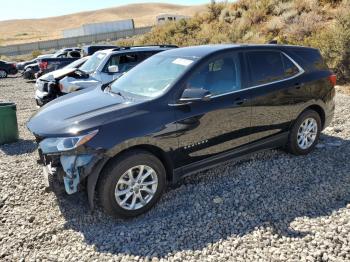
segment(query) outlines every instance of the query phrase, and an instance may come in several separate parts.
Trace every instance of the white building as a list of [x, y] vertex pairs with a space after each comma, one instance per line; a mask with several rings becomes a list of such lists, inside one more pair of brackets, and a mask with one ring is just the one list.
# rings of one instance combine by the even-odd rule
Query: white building
[[116, 32], [126, 30], [134, 29], [134, 23], [133, 19], [126, 19], [128, 20], [123, 20], [108, 22], [99, 23], [85, 24], [78, 28], [68, 29], [64, 30], [63, 33], [64, 38], [74, 37], [81, 36], [93, 35], [101, 33], [105, 33]]
[[167, 22], [176, 21], [183, 19], [187, 19], [191, 17], [187, 16], [174, 14], [161, 14], [156, 17], [156, 23], [158, 24], [162, 24]]

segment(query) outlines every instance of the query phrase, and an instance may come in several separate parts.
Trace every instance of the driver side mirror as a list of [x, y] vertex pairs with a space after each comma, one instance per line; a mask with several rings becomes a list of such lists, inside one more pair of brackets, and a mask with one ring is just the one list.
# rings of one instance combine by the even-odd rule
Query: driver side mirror
[[209, 91], [202, 88], [186, 88], [183, 93], [180, 99], [179, 100], [178, 106], [182, 105], [186, 105], [190, 104], [194, 102], [203, 101], [209, 101], [211, 98], [211, 94]]
[[118, 73], [119, 71], [119, 67], [116, 65], [112, 65], [114, 66], [109, 66], [108, 68], [108, 72], [111, 73]]

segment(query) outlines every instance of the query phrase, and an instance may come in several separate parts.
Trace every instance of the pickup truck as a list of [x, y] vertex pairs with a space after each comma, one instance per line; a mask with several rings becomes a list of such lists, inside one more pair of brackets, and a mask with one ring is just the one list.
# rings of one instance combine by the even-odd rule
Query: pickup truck
[[78, 51], [69, 51], [65, 53], [64, 53], [59, 56], [55, 57], [43, 58], [38, 58], [37, 60], [40, 70], [36, 73], [35, 77], [38, 78], [43, 75], [50, 72], [60, 69], [64, 67], [81, 58], [81, 53]]

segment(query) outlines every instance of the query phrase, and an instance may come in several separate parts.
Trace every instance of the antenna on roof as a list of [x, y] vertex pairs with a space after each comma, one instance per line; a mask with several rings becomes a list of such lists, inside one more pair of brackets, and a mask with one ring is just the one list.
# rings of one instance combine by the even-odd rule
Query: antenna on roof
[[270, 44], [278, 44], [277, 40], [271, 40], [267, 43]]

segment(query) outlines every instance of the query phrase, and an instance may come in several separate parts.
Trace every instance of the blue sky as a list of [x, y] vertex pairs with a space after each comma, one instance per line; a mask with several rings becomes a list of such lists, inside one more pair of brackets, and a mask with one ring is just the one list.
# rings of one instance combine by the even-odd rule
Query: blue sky
[[0, 0], [4, 1], [0, 9], [0, 20], [20, 19], [27, 18], [38, 18], [62, 15], [84, 11], [100, 9], [117, 6], [134, 3], [147, 2], [153, 2], [172, 3], [188, 5], [201, 4], [210, 2], [210, 0], [178, 0], [174, 1], [160, 0], [149, 1], [131, 0], [125, 0], [121, 1], [113, 0]]

